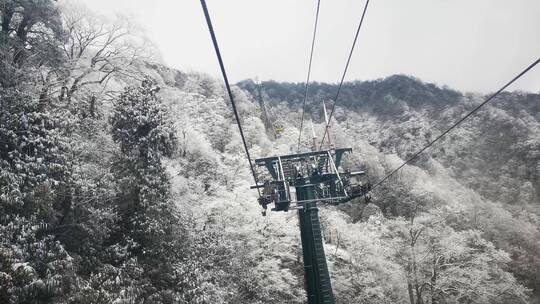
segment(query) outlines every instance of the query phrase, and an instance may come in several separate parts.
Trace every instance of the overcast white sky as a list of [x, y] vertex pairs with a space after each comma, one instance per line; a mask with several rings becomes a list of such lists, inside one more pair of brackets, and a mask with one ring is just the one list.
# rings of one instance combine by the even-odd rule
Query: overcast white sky
[[[495, 90], [540, 56], [540, 0], [371, 0], [370, 5], [351, 65], [347, 80], [369, 80], [396, 74], [409, 74], [428, 82], [433, 82], [461, 90], [486, 92]], [[305, 81], [312, 30], [317, 0], [207, 0], [229, 76], [232, 82], [258, 76], [260, 80]], [[220, 77], [219, 70], [199, 0], [82, 0], [92, 9], [99, 13], [120, 13], [130, 15], [145, 29], [147, 34], [160, 50], [163, 58], [168, 65], [186, 71], [199, 71]], [[312, 80], [337, 83], [341, 75], [364, 4], [364, 0], [321, 0], [320, 22], [313, 64]], [[511, 88], [540, 92], [540, 65]]]

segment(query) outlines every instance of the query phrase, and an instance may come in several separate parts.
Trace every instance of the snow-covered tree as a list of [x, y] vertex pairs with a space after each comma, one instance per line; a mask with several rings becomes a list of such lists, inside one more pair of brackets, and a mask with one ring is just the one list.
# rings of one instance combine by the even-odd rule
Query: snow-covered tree
[[118, 224], [110, 239], [118, 245], [111, 247], [114, 264], [128, 263], [131, 258], [136, 258], [147, 275], [147, 283], [142, 282], [140, 297], [147, 298], [160, 297], [160, 291], [167, 290], [174, 282], [164, 284], [159, 282], [172, 273], [172, 257], [178, 254], [175, 244], [182, 241], [177, 224], [179, 220], [176, 209], [171, 200], [169, 178], [162, 163], [163, 157], [172, 156], [176, 148], [176, 137], [166, 109], [157, 94], [159, 90], [151, 79], [145, 79], [140, 87], [128, 87], [115, 102], [113, 112], [110, 120], [113, 140], [119, 145], [121, 153], [112, 169], [119, 188], [115, 203], [119, 219]]
[[392, 244], [397, 262], [402, 265], [406, 281], [410, 304], [435, 303], [525, 303], [527, 298], [527, 290], [517, 282], [513, 275], [507, 272], [507, 265], [510, 261], [509, 255], [481, 237], [481, 232], [472, 230], [456, 231], [445, 224], [444, 214], [423, 214], [407, 220], [396, 220], [390, 223], [391, 226], [387, 241]]
[[40, 78], [45, 79], [51, 70], [63, 65], [58, 43], [63, 33], [59, 10], [54, 0], [31, 1], [11, 0], [1, 0], [0, 5], [1, 26], [0, 39], [0, 84], [3, 88], [18, 86], [21, 82], [30, 80], [43, 83]]
[[63, 25], [66, 30], [66, 39], [61, 48], [66, 64], [59, 76], [60, 87], [59, 92], [59, 100], [70, 103], [73, 96], [80, 91], [85, 92], [80, 99], [88, 99], [86, 112], [92, 115], [96, 110], [96, 102], [106, 94], [118, 89], [108, 83], [111, 79], [124, 80], [129, 82], [141, 80], [143, 76], [141, 68], [145, 60], [150, 60], [151, 46], [145, 44], [145, 40], [139, 36], [135, 35], [127, 20], [119, 18], [113, 21], [109, 21], [92, 13], [89, 9], [79, 3], [63, 3], [61, 7], [61, 14]]
[[51, 218], [53, 214], [53, 204], [58, 195], [64, 195], [56, 191], [66, 187], [70, 173], [70, 164], [66, 157], [67, 147], [67, 141], [63, 133], [61, 116], [46, 103], [40, 102], [37, 98], [15, 89], [5, 89], [0, 92], [0, 202], [0, 209], [3, 214], [13, 212], [26, 215], [40, 214], [40, 216]]

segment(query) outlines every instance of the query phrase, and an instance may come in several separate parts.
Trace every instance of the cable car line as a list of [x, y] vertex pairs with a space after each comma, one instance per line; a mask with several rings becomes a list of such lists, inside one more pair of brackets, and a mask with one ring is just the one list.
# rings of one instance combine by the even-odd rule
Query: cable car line
[[539, 58], [511, 80], [476, 107], [470, 112], [455, 123], [448, 129], [442, 133], [436, 138], [429, 143], [405, 161], [405, 162], [388, 174], [382, 179], [371, 187], [371, 191], [383, 183], [400, 170], [406, 165], [415, 159], [426, 150], [455, 128], [485, 105], [491, 101], [503, 91], [517, 80], [527, 73], [539, 63], [540, 63], [540, 58]]
[[[346, 154], [352, 152], [352, 148], [343, 148], [335, 149], [331, 147], [325, 151], [321, 150], [326, 136], [330, 137], [329, 128], [348, 69], [370, 0], [366, 2], [334, 101], [318, 151], [280, 155], [256, 159], [252, 162], [241, 123], [211, 20], [205, 0], [200, 0], [234, 114], [255, 183], [251, 188], [256, 188], [259, 195], [258, 201], [264, 210], [261, 214], [266, 215], [267, 205], [274, 204], [272, 211], [287, 211], [296, 209], [298, 214], [304, 269], [305, 288], [309, 304], [334, 304], [335, 300], [325, 254], [317, 202], [339, 204], [363, 196], [367, 203], [370, 198], [368, 194], [382, 184], [408, 164], [492, 100], [516, 81], [540, 63], [540, 57], [507, 83], [421, 149], [415, 153], [402, 164], [372, 186], [368, 183], [357, 182], [358, 177], [365, 175], [364, 171], [351, 172], [351, 170], [339, 172], [340, 164]], [[299, 138], [298, 139], [298, 150], [300, 145], [306, 106], [320, 4], [318, 0], [316, 17], [307, 76], [305, 87]], [[263, 177], [263, 183], [259, 184], [253, 163], [261, 167], [266, 167], [268, 175]], [[294, 202], [297, 206], [289, 206]], [[290, 188], [295, 187], [294, 193]], [[292, 197], [293, 192], [296, 198]]]
[[320, 0], [318, 0], [317, 5], [315, 21], [313, 34], [309, 61], [307, 75], [307, 79], [305, 84], [305, 88], [303, 101], [302, 114], [299, 132], [298, 142], [298, 146], [297, 150], [300, 150], [301, 139], [303, 128], [304, 116], [305, 118], [306, 101], [307, 99], [309, 86], [311, 70], [315, 42], [318, 24], [319, 15], [320, 7]]
[[346, 76], [347, 72], [358, 38], [365, 16], [369, 4], [369, 0], [366, 0], [366, 2], [361, 18], [360, 22], [358, 26], [352, 46], [347, 60], [346, 65], [339, 84], [336, 95], [334, 99], [334, 104], [330, 113], [328, 121], [326, 124], [323, 136], [321, 140], [319, 150], [323, 148], [322, 147], [330, 125], [332, 117], [334, 113], [335, 109], [343, 83]]
[[[256, 185], [258, 184], [258, 180], [251, 158], [241, 123], [232, 92], [226, 72], [217, 40], [212, 24], [211, 20], [205, 0], [201, 0], [201, 4], [204, 12], [205, 17], [211, 37], [218, 60], [229, 98], [230, 99], [233, 111], [238, 127], [242, 140], [245, 151], [254, 180]], [[257, 189], [260, 198], [261, 194], [260, 189]]]

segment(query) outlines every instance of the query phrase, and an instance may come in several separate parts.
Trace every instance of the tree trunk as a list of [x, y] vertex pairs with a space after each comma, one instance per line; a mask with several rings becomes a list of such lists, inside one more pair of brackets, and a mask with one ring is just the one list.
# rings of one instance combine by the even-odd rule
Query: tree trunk
[[423, 304], [422, 294], [421, 293], [418, 280], [417, 260], [416, 259], [415, 245], [416, 243], [417, 235], [413, 233], [411, 233], [412, 238], [410, 247], [411, 253], [412, 263], [412, 271], [414, 284], [414, 288], [416, 292], [416, 304]]
[[409, 296], [410, 304], [415, 304], [415, 297], [414, 293], [413, 286], [409, 280], [408, 280], [407, 284]]
[[16, 36], [17, 34], [17, 36], [23, 44], [26, 42], [28, 30], [29, 24], [29, 17], [26, 13], [23, 17], [23, 18], [17, 29]]
[[76, 83], [71, 86], [71, 88], [67, 91], [66, 98], [67, 104], [70, 105], [71, 103], [71, 99], [73, 95], [77, 90], [78, 88], [77, 83]]
[[40, 95], [39, 96], [39, 100], [40, 102], [44, 102], [48, 101], [48, 90], [46, 86], [44, 86], [41, 91]]
[[96, 96], [94, 95], [93, 94], [90, 98], [90, 100], [89, 113], [92, 118], [95, 118], [96, 116]]
[[43, 85], [43, 87], [40, 94], [39, 99], [40, 102], [45, 102], [50, 101], [49, 96], [49, 86], [52, 74], [50, 71], [47, 75], [47, 76]]
[[34, 24], [35, 20], [34, 21], [31, 12], [27, 12], [25, 7], [24, 14], [21, 21], [18, 26], [16, 31], [16, 35], [19, 40], [18, 42], [19, 46], [16, 49], [14, 59], [14, 63], [19, 66], [22, 66], [26, 53], [26, 48], [28, 32]]
[[59, 97], [59, 101], [64, 101], [66, 93], [68, 89], [66, 85], [63, 85], [61, 89]]
[[11, 21], [13, 17], [14, 12], [12, 8], [10, 7], [8, 7], [4, 12], [2, 16], [2, 32], [7, 35], [9, 34], [10, 27]]
[[422, 292], [421, 292], [420, 288], [416, 279], [415, 278], [416, 283], [415, 281], [416, 298], [417, 301], [416, 304], [423, 304]]
[[438, 300], [435, 294], [435, 286], [437, 278], [437, 266], [438, 262], [437, 259], [436, 254], [434, 254], [433, 259], [433, 268], [432, 275], [430, 280], [431, 286], [430, 284], [431, 300], [431, 304], [437, 304], [438, 302]]

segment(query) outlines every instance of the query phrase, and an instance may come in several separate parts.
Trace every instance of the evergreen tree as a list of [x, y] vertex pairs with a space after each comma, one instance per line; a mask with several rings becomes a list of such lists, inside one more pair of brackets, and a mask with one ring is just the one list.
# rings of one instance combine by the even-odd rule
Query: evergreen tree
[[41, 102], [34, 97], [16, 89], [1, 90], [0, 109], [0, 165], [0, 210], [3, 214], [14, 213], [29, 216], [39, 212], [42, 217], [51, 217], [52, 207], [55, 200], [54, 191], [66, 186], [69, 178], [70, 165], [64, 156], [67, 149], [66, 140], [61, 126], [62, 122], [58, 114], [54, 113], [48, 104]]
[[[146, 78], [140, 87], [126, 89], [115, 102], [111, 120], [113, 140], [119, 144], [121, 152], [113, 169], [113, 173], [116, 177], [119, 189], [116, 201], [116, 206], [119, 219], [118, 228], [112, 237], [121, 253], [115, 255], [113, 264], [125, 263], [134, 258], [140, 263], [141, 270], [133, 272], [132, 279], [138, 280], [141, 287], [140, 297], [156, 303], [161, 302], [168, 287], [174, 285], [175, 278], [172, 274], [172, 263], [177, 253], [176, 247], [180, 238], [178, 230], [178, 216], [170, 197], [170, 182], [162, 163], [163, 156], [172, 156], [176, 149], [176, 139], [171, 121], [157, 94], [159, 89], [152, 80]], [[139, 271], [144, 271], [145, 279], [141, 279]]]
[[51, 231], [61, 222], [65, 211], [69, 209], [70, 197], [64, 195], [69, 186], [71, 165], [66, 156], [67, 146], [61, 119], [48, 102], [44, 103], [24, 91], [14, 88], [0, 89], [0, 283], [0, 303], [34, 303], [59, 302], [73, 286], [73, 262], [68, 252]]

